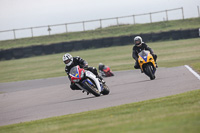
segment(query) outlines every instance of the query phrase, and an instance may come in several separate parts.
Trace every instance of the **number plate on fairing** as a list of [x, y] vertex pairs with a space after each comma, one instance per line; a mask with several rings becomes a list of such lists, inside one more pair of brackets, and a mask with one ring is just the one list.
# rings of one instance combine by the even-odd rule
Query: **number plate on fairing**
[[92, 73], [90, 71], [86, 71], [86, 75], [90, 76], [89, 75]]

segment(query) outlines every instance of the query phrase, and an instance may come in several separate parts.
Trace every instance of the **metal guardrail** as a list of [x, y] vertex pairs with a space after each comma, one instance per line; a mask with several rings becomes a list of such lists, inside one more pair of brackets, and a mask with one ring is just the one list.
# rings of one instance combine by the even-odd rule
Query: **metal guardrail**
[[[86, 27], [85, 25], [86, 23], [95, 22], [99, 22], [100, 29], [101, 28], [103, 28], [103, 26], [102, 22], [108, 20], [116, 20], [116, 22], [118, 26], [120, 25], [119, 20], [119, 19], [124, 18], [131, 18], [132, 16], [133, 20], [133, 24], [136, 24], [136, 20], [135, 18], [139, 16], [149, 15], [150, 23], [152, 23], [153, 22], [152, 17], [152, 15], [159, 13], [161, 13], [165, 12], [166, 16], [166, 20], [164, 21], [168, 21], [168, 12], [172, 11], [181, 10], [182, 12], [182, 19], [184, 19], [184, 11], [182, 6], [181, 8], [177, 8], [173, 9], [165, 10], [154, 12], [147, 13], [141, 14], [132, 15], [126, 16], [117, 17], [109, 18], [100, 19], [84, 21], [75, 22], [69, 23], [59, 24], [43, 26], [33, 27], [24, 28], [9, 30], [0, 31], [0, 33], [7, 32], [13, 32], [13, 39], [17, 39], [16, 35], [16, 31], [26, 30], [30, 30], [31, 36], [29, 37], [34, 37], [34, 31], [33, 31], [34, 29], [47, 28], [47, 32], [48, 34], [46, 35], [51, 35], [52, 27], [61, 26], [65, 26], [65, 31], [66, 33], [70, 32], [68, 30], [68, 26], [70, 25], [77, 24], [81, 24], [82, 26], [82, 31], [86, 31]], [[198, 14], [200, 18], [199, 8], [198, 6]], [[19, 38], [23, 38], [25, 37], [21, 37]]]

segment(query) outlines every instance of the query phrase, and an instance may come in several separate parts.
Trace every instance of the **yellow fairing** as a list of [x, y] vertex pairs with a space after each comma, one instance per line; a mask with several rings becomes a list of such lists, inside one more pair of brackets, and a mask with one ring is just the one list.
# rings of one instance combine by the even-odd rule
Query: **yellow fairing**
[[152, 62], [150, 63], [152, 63], [155, 68], [156, 66], [156, 65], [152, 55], [149, 53], [148, 53], [146, 62], [141, 56], [139, 56], [138, 61], [140, 67], [143, 72], [143, 67], [142, 67], [144, 64]]

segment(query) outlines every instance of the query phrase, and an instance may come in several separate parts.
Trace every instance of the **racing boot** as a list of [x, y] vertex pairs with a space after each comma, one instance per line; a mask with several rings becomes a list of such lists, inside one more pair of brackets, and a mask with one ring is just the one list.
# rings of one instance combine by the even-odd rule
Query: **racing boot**
[[82, 90], [80, 88], [73, 83], [71, 82], [70, 88], [73, 90]]
[[157, 62], [155, 62], [156, 66], [157, 69], [158, 67]]
[[141, 73], [143, 73], [142, 69], [140, 69], [141, 71]]
[[[82, 93], [86, 92], [84, 91], [83, 89]], [[87, 92], [87, 95], [89, 95], [89, 92]]]
[[104, 84], [105, 84], [105, 82], [101, 76], [99, 75], [96, 76], [100, 81], [101, 82]]

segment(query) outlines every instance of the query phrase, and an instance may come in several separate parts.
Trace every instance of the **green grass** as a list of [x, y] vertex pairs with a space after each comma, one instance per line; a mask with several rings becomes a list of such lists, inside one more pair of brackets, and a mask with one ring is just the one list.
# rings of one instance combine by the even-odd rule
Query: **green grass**
[[96, 133], [100, 132], [104, 133], [111, 132], [115, 133], [122, 132], [132, 132], [139, 133], [144, 132], [153, 133], [157, 132], [158, 133], [199, 133], [200, 129], [200, 90], [196, 90], [189, 92], [185, 93], [151, 100], [134, 103], [113, 107], [97, 110], [68, 115], [56, 117], [40, 120], [5, 126], [0, 127], [0, 132], [3, 133], [46, 133], [44, 132], [53, 133], [65, 133], [65, 132], [69, 133], [73, 132]]
[[113, 26], [106, 28], [88, 31], [82, 32], [67, 33], [54, 35], [49, 36], [45, 36], [30, 38], [12, 40], [4, 41], [0, 41], [0, 49], [6, 49], [19, 47], [23, 47], [35, 45], [39, 45], [43, 44], [45, 45], [53, 43], [61, 42], [65, 42], [77, 40], [89, 39], [93, 39], [107, 37], [114, 37], [123, 35], [127, 35], [143, 33], [147, 33], [164, 31], [175, 30], [183, 29], [198, 28], [200, 27], [200, 18], [191, 18], [193, 19], [177, 20], [170, 21], [164, 22], [159, 22], [146, 24], [126, 25], [117, 26]]
[[191, 64], [192, 68], [195, 69], [200, 75], [200, 62], [195, 62]]
[[[34, 79], [54, 77], [65, 76], [64, 68], [65, 66], [62, 61], [62, 57], [64, 53], [58, 54], [46, 55], [34, 57], [15, 60], [0, 61], [0, 82], [7, 82], [25, 80], [30, 80]], [[154, 51], [158, 56], [158, 63], [159, 67], [171, 67], [180, 66], [185, 64], [190, 65], [198, 71], [200, 72], [200, 37], [195, 39], [180, 40], [172, 41], [168, 41], [152, 43], [147, 43]], [[135, 62], [132, 58], [132, 45], [127, 45], [125, 46], [119, 46], [104, 48], [97, 49], [93, 49], [78, 51], [70, 52], [74, 56], [79, 56], [88, 61], [89, 65], [92, 66], [97, 67], [100, 62], [110, 66], [113, 71], [125, 70], [129, 70], [134, 69], [134, 62]]]

